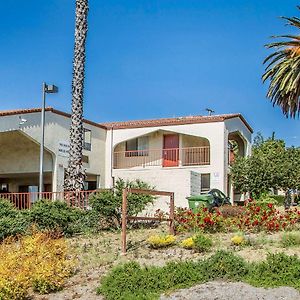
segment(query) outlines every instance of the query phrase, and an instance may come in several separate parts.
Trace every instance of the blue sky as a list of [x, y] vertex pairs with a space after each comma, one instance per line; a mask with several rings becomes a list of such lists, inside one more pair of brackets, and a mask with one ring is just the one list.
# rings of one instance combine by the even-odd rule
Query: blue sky
[[[262, 61], [269, 52], [262, 46], [270, 41], [269, 36], [293, 32], [277, 17], [300, 15], [296, 7], [300, 2], [292, 0], [163, 0], [158, 1], [124, 0], [90, 0], [89, 29], [87, 49], [85, 104], [85, 117], [98, 122], [206, 114], [205, 107], [213, 108], [217, 114], [239, 112], [243, 114], [252, 126], [255, 132], [260, 131], [267, 137], [274, 131], [277, 137], [282, 138], [290, 145], [300, 146], [300, 121], [287, 119], [282, 114], [279, 108], [273, 108], [265, 96], [267, 86], [262, 84], [261, 77], [263, 70]], [[48, 95], [47, 104], [61, 110], [70, 111], [74, 20], [74, 0], [53, 0], [49, 1], [33, 0], [6, 0], [1, 2], [0, 21], [0, 93], [1, 109], [7, 109], [39, 107], [41, 102], [41, 85], [43, 81], [57, 84], [60, 89], [59, 95]]]

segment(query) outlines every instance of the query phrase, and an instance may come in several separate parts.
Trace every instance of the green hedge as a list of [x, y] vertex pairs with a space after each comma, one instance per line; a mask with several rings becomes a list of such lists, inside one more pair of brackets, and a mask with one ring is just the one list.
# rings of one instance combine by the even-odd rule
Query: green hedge
[[284, 285], [300, 288], [299, 274], [300, 268], [300, 259], [295, 256], [288, 256], [282, 253], [276, 254], [269, 254], [266, 261], [255, 263], [248, 263], [242, 258], [230, 252], [222, 251], [218, 251], [209, 258], [195, 262], [191, 261], [179, 262], [172, 262], [163, 267], [157, 267], [153, 266], [141, 267], [137, 262], [130, 262], [113, 268], [106, 276], [101, 279], [100, 286], [97, 291], [104, 296], [108, 300], [147, 300], [158, 299], [160, 294], [166, 292], [176, 289], [183, 288], [187, 288], [197, 284], [217, 279], [225, 279], [235, 281], [244, 281], [256, 286], [271, 287], [276, 287]]
[[25, 234], [29, 232], [32, 226], [36, 226], [37, 230], [47, 230], [60, 232], [66, 236], [70, 236], [77, 233], [81, 233], [97, 231], [100, 217], [95, 211], [86, 211], [76, 208], [69, 207], [65, 202], [61, 201], [40, 200], [35, 203], [30, 210], [18, 210], [7, 200], [0, 199], [0, 241], [7, 237], [21, 234]]

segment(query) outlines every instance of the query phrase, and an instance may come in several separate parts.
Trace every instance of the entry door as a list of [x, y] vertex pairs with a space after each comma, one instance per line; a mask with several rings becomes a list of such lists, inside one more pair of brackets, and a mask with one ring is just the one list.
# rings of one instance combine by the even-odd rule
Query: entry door
[[167, 135], [164, 135], [163, 146], [163, 167], [174, 167], [179, 165], [179, 135], [177, 134], [171, 134]]

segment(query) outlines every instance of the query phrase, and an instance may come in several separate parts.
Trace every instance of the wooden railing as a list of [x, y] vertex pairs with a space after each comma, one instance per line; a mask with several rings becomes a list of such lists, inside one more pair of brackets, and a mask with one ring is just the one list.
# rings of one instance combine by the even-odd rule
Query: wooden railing
[[204, 146], [202, 147], [175, 148], [169, 149], [150, 149], [144, 150], [124, 151], [114, 152], [113, 169], [122, 169], [138, 167], [161, 166], [168, 167], [185, 166], [210, 165], [210, 146]]
[[16, 208], [21, 209], [27, 209], [31, 208], [32, 204], [39, 199], [58, 200], [64, 201], [70, 206], [85, 209], [89, 208], [89, 198], [91, 194], [98, 191], [82, 191], [80, 192], [47, 192], [37, 193], [39, 192], [33, 193], [0, 193], [0, 198], [9, 200], [13, 203]]

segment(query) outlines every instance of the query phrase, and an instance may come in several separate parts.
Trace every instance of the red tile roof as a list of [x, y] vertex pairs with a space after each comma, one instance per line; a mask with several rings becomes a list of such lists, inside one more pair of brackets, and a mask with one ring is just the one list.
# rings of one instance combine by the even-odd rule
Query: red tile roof
[[[197, 124], [202, 123], [223, 122], [226, 120], [236, 118], [240, 118], [241, 120], [249, 130], [253, 134], [253, 130], [241, 114], [225, 114], [223, 115], [201, 116], [189, 116], [183, 117], [167, 118], [147, 120], [137, 120], [116, 122], [98, 123], [88, 120], [84, 119], [84, 122], [91, 125], [106, 129], [124, 129], [133, 128], [152, 127], [163, 126], [176, 125]], [[8, 110], [0, 111], [0, 116], [7, 116], [19, 114], [25, 114], [30, 113], [41, 112], [41, 108], [31, 108], [33, 109], [28, 109]], [[70, 114], [55, 109], [51, 107], [48, 107], [44, 110], [70, 118], [71, 116]]]
[[176, 125], [197, 124], [202, 123], [223, 122], [226, 120], [236, 118], [240, 118], [245, 125], [252, 134], [253, 130], [241, 114], [226, 114], [222, 115], [202, 116], [189, 116], [185, 117], [167, 118], [147, 120], [137, 120], [120, 122], [116, 122], [100, 123], [109, 129], [122, 129], [133, 128], [152, 127], [163, 126]]
[[[24, 109], [10, 110], [6, 110], [0, 111], [0, 117], [3, 116], [7, 116], [20, 114], [24, 114], [41, 112], [41, 108], [34, 108], [30, 109]], [[71, 116], [71, 114], [63, 112], [59, 110], [57, 110], [51, 107], [47, 107], [46, 106], [45, 111], [49, 111], [56, 114], [64, 116], [68, 118], [72, 117]], [[106, 129], [106, 127], [98, 123], [85, 119], [84, 118], [84, 122], [91, 125], [105, 129]]]

